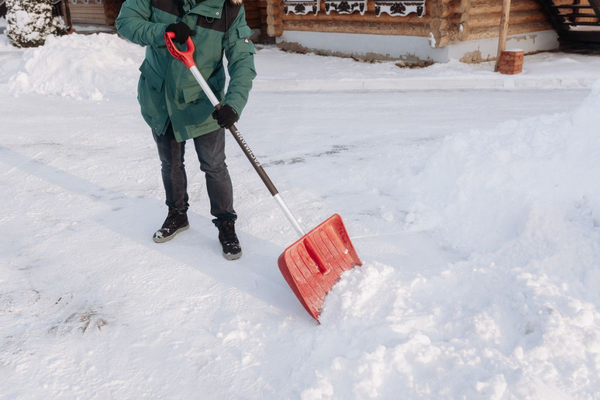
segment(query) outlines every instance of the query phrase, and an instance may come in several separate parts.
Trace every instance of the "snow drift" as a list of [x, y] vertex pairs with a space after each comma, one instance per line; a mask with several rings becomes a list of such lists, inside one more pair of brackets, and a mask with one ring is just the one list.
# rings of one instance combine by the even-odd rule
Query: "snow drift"
[[73, 34], [63, 37], [48, 37], [44, 46], [25, 51], [20, 66], [9, 82], [9, 88], [12, 94], [34, 93], [63, 96], [78, 99], [101, 100], [108, 95], [135, 95], [137, 88], [138, 68], [144, 55], [144, 49], [128, 42], [114, 35], [100, 33], [92, 35], [81, 35]]
[[397, 196], [401, 199], [408, 192], [413, 206], [406, 223], [412, 230], [437, 230], [445, 240], [472, 255], [467, 260], [427, 271], [410, 281], [402, 281], [399, 269], [375, 263], [345, 274], [328, 299], [322, 321], [327, 330], [349, 342], [366, 343], [359, 352], [340, 354], [318, 370], [319, 383], [303, 392], [303, 399], [342, 398], [395, 398], [399, 392], [402, 398], [468, 399], [561, 398], [596, 398], [600, 393], [600, 330], [598, 326], [600, 298], [600, 181], [600, 134], [600, 83], [596, 83], [591, 95], [574, 112], [505, 123], [492, 131], [474, 131], [447, 138], [418, 174], [399, 182]]
[[474, 251], [486, 251], [497, 250], [508, 241], [517, 237], [526, 230], [528, 221], [540, 212], [547, 213], [549, 217], [570, 220], [588, 212], [590, 223], [595, 223], [600, 215], [600, 166], [600, 136], [598, 130], [600, 119], [600, 82], [595, 84], [592, 93], [579, 108], [568, 114], [543, 116], [518, 122], [509, 121], [490, 131], [473, 131], [448, 138], [438, 152], [427, 162], [423, 171], [412, 179], [407, 180], [400, 185], [401, 192], [410, 191], [414, 200], [411, 210], [420, 215], [420, 220], [414, 223], [414, 228], [435, 227], [443, 230], [451, 244]]

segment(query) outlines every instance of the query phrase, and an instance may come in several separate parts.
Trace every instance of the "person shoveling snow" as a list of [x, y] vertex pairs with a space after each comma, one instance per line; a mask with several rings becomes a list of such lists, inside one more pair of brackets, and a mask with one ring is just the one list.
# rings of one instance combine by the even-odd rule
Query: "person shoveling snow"
[[[187, 178], [184, 164], [185, 142], [192, 139], [201, 167], [205, 175], [213, 222], [218, 229], [224, 257], [233, 260], [241, 258], [242, 252], [235, 230], [236, 213], [233, 206], [233, 188], [225, 160], [225, 128], [230, 128], [239, 118], [246, 104], [256, 74], [254, 64], [254, 45], [249, 39], [253, 31], [246, 25], [245, 12], [240, 0], [208, 0], [197, 3], [193, 0], [174, 2], [170, 0], [129, 0], [124, 4], [116, 21], [118, 33], [132, 42], [146, 47], [146, 57], [140, 68], [141, 74], [138, 87], [138, 97], [142, 115], [152, 131], [162, 165], [161, 172], [169, 211], [164, 224], [154, 235], [153, 240], [158, 243], [170, 240], [180, 232], [189, 228], [187, 213], [188, 207]], [[165, 32], [173, 32], [176, 42], [183, 43], [190, 37], [198, 47], [195, 58], [223, 105], [219, 110], [215, 110], [183, 64], [172, 58], [166, 48], [164, 38]], [[231, 79], [225, 96], [225, 73], [223, 62], [224, 53], [228, 60], [228, 71]]]
[[[181, 162], [179, 169], [183, 171], [183, 147], [176, 143], [194, 136], [184, 135], [177, 131], [177, 123], [169, 124], [169, 118], [180, 117], [178, 113], [170, 111], [180, 104], [168, 97], [173, 90], [173, 85], [185, 104], [201, 99], [202, 108], [190, 107], [189, 112], [204, 113], [207, 118], [211, 110], [206, 101], [212, 106], [212, 114], [221, 127], [229, 130], [300, 237], [298, 241], [288, 247], [278, 259], [279, 268], [290, 287], [308, 313], [317, 321], [325, 297], [344, 271], [362, 264], [353, 247], [340, 216], [336, 214], [312, 230], [306, 233], [280, 196], [277, 190], [234, 124], [238, 119], [238, 113], [228, 103], [229, 90], [223, 103], [213, 92], [216, 85], [221, 98], [225, 72], [222, 66], [223, 51], [227, 54], [231, 79], [230, 90], [233, 83], [242, 85], [248, 81], [245, 100], [255, 75], [252, 58], [245, 64], [244, 54], [254, 54], [254, 48], [249, 39], [252, 31], [240, 21], [234, 36], [235, 44], [231, 48], [228, 13], [237, 11], [238, 18], [243, 15], [238, 4], [236, 10], [227, 10], [234, 5], [227, 3], [223, 8], [206, 8], [207, 1], [199, 5], [189, 4], [188, 12], [178, 6], [177, 13], [185, 18], [189, 13], [198, 14], [198, 24], [208, 32], [216, 29], [225, 31], [218, 52], [221, 58], [213, 59], [215, 52], [204, 55], [212, 49], [201, 40], [202, 51], [195, 52], [196, 42], [193, 37], [196, 33], [180, 21], [167, 26], [164, 30], [153, 25], [135, 26], [141, 22], [134, 12], [122, 11], [120, 29], [130, 33], [132, 40], [157, 45], [155, 35], [163, 33], [168, 52], [173, 56], [172, 64], [163, 65], [168, 74], [179, 72], [176, 83], [164, 83], [169, 113], [163, 112], [165, 118], [155, 120], [145, 114], [144, 109], [147, 105], [142, 100], [142, 111], [147, 121], [157, 131], [166, 119], [167, 128], [175, 132], [175, 140], [169, 139], [170, 146], [161, 147], [162, 139], [159, 134], [154, 133], [163, 165], [163, 175], [170, 211], [163, 228], [156, 233], [154, 238], [155, 242], [164, 242], [178, 232], [187, 229], [189, 225], [184, 213], [171, 205], [173, 194], [170, 189], [174, 186], [185, 189], [185, 173], [179, 177], [183, 184], [173, 186], [172, 169], [173, 158], [177, 157]], [[231, 207], [229, 212], [222, 208], [227, 213], [213, 221], [218, 226], [225, 259], [238, 259], [241, 255], [241, 249], [234, 230], [235, 213]], [[151, 50], [155, 48], [151, 46], [143, 65], [140, 90], [148, 80], [156, 79], [148, 95], [152, 111], [165, 100], [161, 92], [164, 79], [149, 66], [157, 56]], [[203, 164], [202, 149], [199, 140], [194, 139], [202, 170], [209, 172]], [[213, 25], [216, 17], [220, 17], [223, 13], [216, 9], [223, 9], [225, 16], [224, 29], [219, 23]], [[183, 189], [181, 210], [187, 210], [187, 195]], [[146, 42], [140, 33], [145, 27], [151, 39]], [[228, 188], [223, 184], [220, 189], [232, 191], [231, 184], [227, 173]], [[186, 51], [180, 50], [175, 43], [186, 44]], [[181, 67], [189, 69], [190, 74], [181, 74]], [[219, 147], [219, 154], [223, 154], [223, 143]], [[181, 119], [189, 118], [190, 114], [182, 114]], [[195, 80], [198, 85], [190, 85], [189, 80]], [[184, 126], [188, 132], [196, 127]], [[213, 197], [209, 186], [209, 192], [212, 206]], [[221, 66], [215, 72], [214, 64]], [[202, 22], [202, 16], [206, 19], [207, 25]], [[208, 81], [204, 79], [203, 75], [209, 76]], [[231, 53], [241, 55], [232, 57]], [[220, 138], [224, 138], [220, 129]], [[133, 20], [134, 26], [128, 25]], [[170, 8], [174, 14], [176, 9]], [[210, 184], [209, 176], [206, 183]]]

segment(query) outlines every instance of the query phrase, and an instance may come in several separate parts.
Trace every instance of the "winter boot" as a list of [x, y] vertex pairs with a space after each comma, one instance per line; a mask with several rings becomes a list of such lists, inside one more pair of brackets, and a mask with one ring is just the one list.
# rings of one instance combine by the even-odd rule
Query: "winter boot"
[[154, 233], [153, 237], [153, 241], [157, 243], [162, 243], [170, 240], [174, 238], [176, 234], [189, 228], [189, 223], [187, 217], [186, 211], [180, 211], [176, 209], [170, 208], [168, 215], [162, 226], [159, 230]]
[[232, 220], [226, 220], [221, 223], [219, 230], [219, 240], [222, 246], [223, 251], [223, 255], [226, 259], [230, 260], [234, 260], [239, 259], [242, 255], [242, 250], [239, 244], [239, 241], [235, 232], [235, 222]]

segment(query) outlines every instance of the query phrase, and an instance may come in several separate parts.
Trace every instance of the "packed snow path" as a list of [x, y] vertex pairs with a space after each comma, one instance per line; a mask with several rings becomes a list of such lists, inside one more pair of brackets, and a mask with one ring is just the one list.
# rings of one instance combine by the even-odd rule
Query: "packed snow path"
[[[189, 148], [187, 161], [191, 195], [190, 230], [162, 245], [150, 239], [166, 215], [155, 146], [135, 103], [135, 83], [143, 50], [110, 35], [76, 36], [48, 41], [43, 48], [24, 52], [13, 49], [0, 34], [0, 200], [2, 204], [0, 254], [0, 399], [371, 399], [594, 399], [600, 397], [600, 163], [600, 84], [591, 90], [290, 93], [283, 81], [275, 93], [256, 89], [239, 125], [243, 134], [302, 224], [310, 229], [336, 211], [343, 216], [364, 265], [346, 273], [328, 296], [319, 326], [306, 314], [277, 270], [276, 257], [297, 237], [233, 140], [228, 140], [228, 160], [233, 178], [244, 258], [233, 263], [223, 259], [210, 218], [202, 175]], [[410, 79], [413, 72], [382, 64], [369, 65], [331, 58], [282, 54], [272, 48], [257, 52], [258, 73], [275, 85], [283, 62], [284, 79], [299, 79], [297, 71], [327, 71], [334, 85], [380, 71], [395, 79]], [[551, 76], [582, 62], [561, 58], [537, 66]], [[414, 71], [415, 76], [444, 75], [457, 65]], [[479, 74], [466, 66], [462, 80]], [[592, 66], [594, 58], [580, 58]]]

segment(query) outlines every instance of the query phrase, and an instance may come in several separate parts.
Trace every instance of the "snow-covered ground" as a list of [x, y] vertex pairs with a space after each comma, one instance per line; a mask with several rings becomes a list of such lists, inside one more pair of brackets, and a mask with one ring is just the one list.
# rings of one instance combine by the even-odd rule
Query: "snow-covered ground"
[[[594, 399], [600, 397], [600, 189], [599, 84], [590, 89], [592, 80], [600, 77], [600, 58], [541, 54], [525, 60], [531, 67], [519, 79], [548, 77], [556, 84], [574, 74], [582, 78], [577, 87], [539, 90], [448, 90], [416, 91], [340, 89], [340, 82], [372, 82], [384, 75], [390, 83], [449, 77], [499, 79], [486, 65], [470, 66], [455, 63], [418, 70], [399, 69], [391, 63], [365, 64], [343, 59], [283, 53], [269, 46], [256, 53], [259, 78], [239, 126], [243, 134], [303, 226], [312, 227], [336, 212], [341, 214], [365, 266], [346, 273], [327, 298], [319, 326], [306, 314], [277, 270], [276, 258], [296, 236], [233, 140], [228, 141], [228, 162], [233, 177], [244, 258], [233, 263], [223, 259], [210, 218], [203, 179], [190, 148], [187, 161], [191, 195], [191, 229], [165, 245], [150, 240], [166, 214], [154, 142], [138, 111], [134, 88], [143, 51], [110, 35], [75, 36], [49, 41], [43, 49], [16, 51], [0, 35], [0, 166], [1, 227], [4, 234], [0, 246], [0, 399], [141, 399]], [[318, 92], [305, 90], [317, 79], [325, 83]]]

